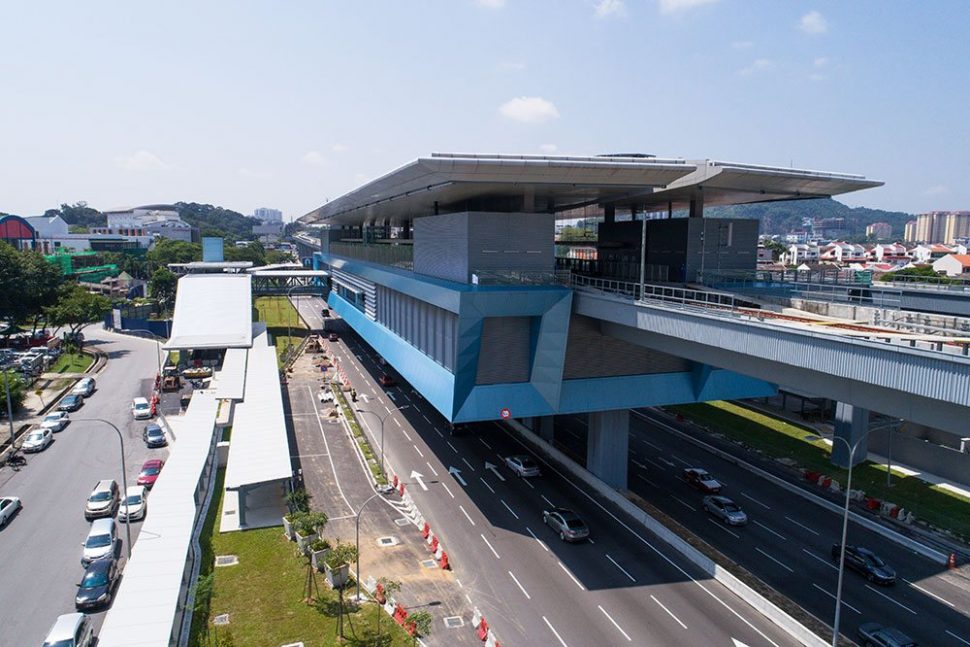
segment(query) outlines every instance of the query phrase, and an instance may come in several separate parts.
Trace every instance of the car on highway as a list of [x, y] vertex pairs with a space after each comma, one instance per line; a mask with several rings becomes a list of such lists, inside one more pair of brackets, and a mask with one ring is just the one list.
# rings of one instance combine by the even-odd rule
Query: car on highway
[[336, 332], [330, 332], [328, 335], [328, 340], [332, 342], [338, 341], [339, 338]]
[[92, 395], [96, 387], [95, 379], [90, 377], [85, 377], [78, 381], [70, 393], [80, 395], [84, 397], [88, 397]]
[[93, 561], [114, 554], [117, 540], [115, 520], [111, 518], [95, 519], [91, 525], [86, 540], [82, 544], [83, 548], [81, 562], [82, 566], [86, 567]]
[[905, 634], [897, 629], [872, 622], [868, 623], [863, 623], [858, 629], [858, 635], [862, 645], [865, 647], [919, 647], [917, 642], [909, 637]]
[[85, 506], [85, 518], [89, 520], [96, 519], [103, 517], [112, 517], [119, 501], [119, 493], [117, 483], [112, 479], [106, 479], [98, 482], [90, 494]]
[[134, 419], [149, 419], [152, 417], [151, 406], [148, 400], [143, 397], [137, 397], [132, 400], [131, 409]]
[[153, 423], [146, 425], [143, 431], [143, 440], [148, 448], [157, 448], [164, 447], [168, 444], [164, 430], [157, 424]]
[[541, 475], [539, 466], [528, 455], [513, 455], [505, 457], [505, 462], [508, 468], [519, 477], [537, 477]]
[[48, 632], [42, 647], [89, 647], [94, 644], [94, 629], [90, 618], [84, 613], [72, 613], [59, 616]]
[[703, 498], [703, 504], [706, 511], [729, 525], [736, 526], [745, 525], [748, 521], [748, 517], [734, 501], [727, 497], [716, 495], [708, 495]]
[[72, 412], [76, 411], [83, 405], [84, 397], [80, 395], [71, 393], [63, 397], [58, 405], [57, 409], [61, 411]]
[[86, 568], [78, 588], [75, 599], [75, 608], [80, 611], [99, 609], [109, 604], [119, 574], [118, 561], [113, 554], [90, 562]]
[[53, 432], [58, 432], [63, 430], [66, 425], [70, 422], [69, 414], [64, 411], [55, 411], [46, 415], [43, 419], [40, 426], [49, 429]]
[[388, 374], [382, 374], [379, 379], [380, 384], [385, 387], [390, 387], [395, 386], [396, 383], [393, 377]]
[[135, 486], [129, 486], [126, 491], [126, 495], [119, 507], [117, 517], [119, 522], [140, 520], [144, 518], [147, 513], [146, 487], [142, 485]]
[[683, 479], [689, 484], [707, 494], [718, 494], [722, 488], [722, 484], [703, 468], [690, 467], [684, 469], [682, 475]]
[[6, 496], [1, 498], [0, 499], [0, 528], [6, 527], [10, 520], [22, 507], [21, 500], [17, 497], [12, 497]]
[[53, 432], [49, 429], [41, 427], [41, 428], [29, 432], [21, 447], [22, 451], [26, 453], [40, 452], [47, 448], [53, 441]]
[[[866, 548], [859, 546], [846, 545], [845, 550], [844, 565], [849, 568], [858, 572], [863, 575], [871, 582], [883, 585], [893, 585], [896, 580], [896, 572], [873, 552]], [[841, 544], [833, 544], [831, 551], [832, 559], [837, 562], [841, 551]]]
[[149, 459], [144, 462], [137, 478], [137, 485], [146, 487], [150, 489], [155, 483], [164, 465], [164, 461], [160, 459]]
[[543, 520], [546, 525], [559, 534], [561, 540], [568, 542], [576, 542], [588, 539], [590, 532], [588, 527], [585, 523], [576, 513], [568, 509], [562, 508], [554, 508], [543, 512]]

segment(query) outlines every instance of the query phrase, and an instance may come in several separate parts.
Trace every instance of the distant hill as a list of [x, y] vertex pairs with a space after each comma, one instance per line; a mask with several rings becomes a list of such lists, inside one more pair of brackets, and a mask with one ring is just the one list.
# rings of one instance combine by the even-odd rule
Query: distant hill
[[211, 236], [227, 238], [231, 240], [253, 240], [252, 227], [259, 224], [259, 220], [222, 207], [205, 204], [176, 202], [176, 206], [182, 219], [191, 225], [199, 228], [202, 236]]
[[[784, 201], [722, 207], [705, 208], [705, 216], [720, 217], [754, 218], [761, 222], [760, 233], [770, 235], [777, 235], [806, 229], [806, 221], [819, 221], [844, 218], [844, 233], [837, 236], [847, 238], [864, 238], [866, 225], [876, 222], [886, 222], [892, 226], [892, 239], [902, 239], [905, 222], [917, 219], [913, 214], [860, 207], [852, 208], [835, 200], [827, 198], [819, 199]], [[816, 233], [820, 228], [816, 224]]]

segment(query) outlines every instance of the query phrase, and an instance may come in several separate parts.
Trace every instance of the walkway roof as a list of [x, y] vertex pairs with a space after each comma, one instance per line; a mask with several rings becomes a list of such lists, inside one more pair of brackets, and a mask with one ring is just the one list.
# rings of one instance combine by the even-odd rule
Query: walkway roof
[[200, 274], [185, 276], [179, 279], [171, 335], [164, 348], [168, 350], [219, 348], [249, 348], [252, 344], [251, 276], [247, 274]]
[[703, 195], [705, 205], [721, 205], [830, 196], [882, 185], [863, 176], [705, 160], [664, 159], [648, 156], [607, 156], [589, 157], [451, 154], [436, 153], [409, 163], [322, 206], [299, 219], [305, 224], [353, 225], [425, 216], [434, 213], [436, 203], [441, 211], [455, 211], [477, 203], [487, 205], [487, 210], [501, 210], [494, 205], [518, 205], [533, 203], [535, 212], [558, 212], [593, 204], [610, 204], [649, 210], [685, 209], [691, 200]]

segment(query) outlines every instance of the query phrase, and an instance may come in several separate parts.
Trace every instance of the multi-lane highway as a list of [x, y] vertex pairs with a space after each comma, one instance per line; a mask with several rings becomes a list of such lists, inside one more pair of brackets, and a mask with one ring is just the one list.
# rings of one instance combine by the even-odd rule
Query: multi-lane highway
[[[85, 330], [89, 343], [107, 353], [110, 361], [96, 378], [98, 389], [78, 411], [70, 414], [73, 421], [57, 435], [55, 442], [43, 452], [27, 455], [27, 465], [16, 472], [7, 467], [0, 469], [0, 496], [16, 496], [22, 499], [25, 508], [0, 532], [0, 552], [4, 557], [3, 577], [0, 581], [0, 645], [39, 645], [56, 616], [74, 611], [74, 598], [83, 570], [80, 564], [81, 546], [90, 525], [82, 516], [86, 499], [98, 479], [114, 478], [121, 485], [120, 451], [116, 433], [106, 425], [78, 421], [82, 418], [104, 418], [116, 424], [124, 432], [128, 484], [133, 484], [143, 461], [149, 455], [165, 456], [165, 450], [147, 450], [141, 440], [141, 424], [132, 420], [129, 408], [132, 397], [148, 394], [155, 374], [157, 345], [153, 342], [97, 330], [92, 326]], [[141, 522], [131, 524], [132, 540], [137, 537]], [[104, 613], [94, 614], [99, 627]], [[119, 536], [124, 539], [124, 525], [119, 525]]]

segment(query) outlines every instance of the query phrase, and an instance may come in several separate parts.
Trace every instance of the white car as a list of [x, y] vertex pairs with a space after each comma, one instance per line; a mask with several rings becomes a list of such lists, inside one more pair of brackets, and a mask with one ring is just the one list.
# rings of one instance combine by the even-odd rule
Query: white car
[[10, 520], [22, 506], [21, 501], [18, 497], [2, 497], [0, 500], [0, 527], [5, 527]]
[[42, 451], [48, 447], [53, 440], [53, 434], [51, 430], [42, 427], [30, 432], [21, 447], [24, 452], [30, 453]]
[[86, 377], [79, 380], [72, 390], [71, 393], [84, 396], [85, 398], [90, 396], [94, 392], [96, 385], [94, 378]]
[[131, 408], [133, 416], [136, 420], [143, 419], [149, 419], [152, 417], [151, 406], [148, 400], [143, 397], [137, 397], [132, 400]]
[[126, 495], [119, 508], [117, 517], [119, 522], [139, 520], [144, 518], [147, 512], [146, 487], [137, 485], [127, 487]]
[[540, 471], [539, 467], [529, 456], [523, 455], [513, 455], [505, 458], [506, 465], [519, 477], [536, 477], [540, 476]]
[[40, 427], [49, 429], [53, 432], [60, 432], [70, 421], [69, 414], [64, 411], [55, 411], [46, 415], [41, 423]]

